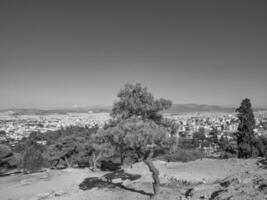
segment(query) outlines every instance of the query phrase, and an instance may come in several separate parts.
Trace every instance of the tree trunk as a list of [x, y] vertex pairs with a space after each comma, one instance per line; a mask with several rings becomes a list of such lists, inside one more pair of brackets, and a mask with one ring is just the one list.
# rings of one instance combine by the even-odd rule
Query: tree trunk
[[96, 157], [95, 153], [93, 153], [92, 157], [93, 167], [92, 171], [94, 171], [97, 167], [97, 161], [101, 158], [102, 154], [101, 151]]
[[59, 165], [60, 159], [57, 159], [55, 164], [51, 164], [53, 165], [51, 166], [55, 165], [53, 166], [57, 167], [58, 163]]
[[93, 171], [95, 171], [97, 167], [97, 160], [96, 158], [93, 162]]
[[94, 171], [95, 169], [95, 153], [92, 153], [91, 162], [90, 166], [91, 164], [90, 168], [91, 166], [91, 171]]
[[67, 165], [67, 168], [70, 168], [71, 167], [71, 163], [68, 161], [67, 157], [64, 157], [64, 159]]
[[123, 153], [120, 153], [120, 160], [122, 166], [124, 162], [124, 157]]
[[89, 158], [88, 162], [88, 166], [89, 170], [93, 171], [92, 166], [91, 168], [92, 162], [90, 158]]
[[150, 157], [148, 159], [147, 157], [144, 161], [144, 163], [148, 166], [149, 170], [152, 174], [153, 182], [154, 180], [153, 185], [154, 196], [153, 194], [152, 198], [153, 198], [157, 196], [159, 192], [160, 187], [159, 172], [158, 170], [154, 165]]

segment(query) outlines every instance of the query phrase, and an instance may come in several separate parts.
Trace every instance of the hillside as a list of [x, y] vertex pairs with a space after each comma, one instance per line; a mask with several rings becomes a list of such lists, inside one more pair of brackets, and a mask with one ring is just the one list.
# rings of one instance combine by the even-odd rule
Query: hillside
[[[155, 161], [154, 163], [160, 171], [161, 191], [158, 199], [173, 200], [197, 200], [201, 199], [212, 200], [221, 200], [225, 199], [238, 200], [262, 200], [267, 198], [267, 173], [265, 164], [260, 164], [258, 159], [229, 159], [223, 160], [203, 159], [186, 163]], [[14, 200], [18, 199], [23, 200], [98, 200], [119, 200], [145, 200], [149, 199], [148, 195], [152, 192], [152, 177], [144, 163], [137, 163], [130, 167], [125, 167], [123, 171], [133, 174], [140, 174], [141, 178], [133, 181], [127, 180], [122, 180], [119, 178], [113, 179], [112, 182], [106, 182], [106, 186], [89, 186], [79, 190], [79, 185], [85, 178], [100, 177], [107, 173], [99, 171], [93, 172], [87, 169], [79, 169], [47, 170], [41, 173], [27, 174], [22, 174], [5, 177], [0, 177], [0, 188], [1, 200]]]

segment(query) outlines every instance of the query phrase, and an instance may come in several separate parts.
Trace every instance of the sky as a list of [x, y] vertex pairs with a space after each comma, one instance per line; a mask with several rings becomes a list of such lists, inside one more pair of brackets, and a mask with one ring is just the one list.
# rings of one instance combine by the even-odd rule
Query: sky
[[267, 9], [267, 1], [226, 0], [210, 1], [201, 0], [173, 1], [142, 0], [104, 1], [100, 0], [96, 1], [42, 0], [36, 1], [0, 0], [0, 108], [67, 108], [75, 106], [104, 105], [112, 105], [119, 90], [127, 83], [140, 83], [147, 88], [156, 97], [163, 97], [171, 100], [175, 103], [191, 103], [230, 106], [238, 106], [243, 98], [250, 98], [254, 106], [267, 106]]

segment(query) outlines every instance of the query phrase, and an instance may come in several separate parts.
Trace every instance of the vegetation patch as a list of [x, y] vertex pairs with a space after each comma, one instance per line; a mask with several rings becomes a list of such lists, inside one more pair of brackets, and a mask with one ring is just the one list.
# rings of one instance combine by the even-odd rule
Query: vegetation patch
[[100, 169], [103, 171], [117, 171], [121, 169], [121, 163], [115, 163], [109, 160], [109, 161], [102, 160], [101, 163]]
[[80, 185], [79, 183], [79, 188], [82, 190], [89, 190], [93, 188], [99, 188], [114, 187], [116, 186], [111, 183], [106, 181], [104, 181], [97, 177], [88, 177], [90, 178], [86, 178]]
[[170, 162], [187, 162], [192, 161], [203, 158], [204, 156], [202, 152], [196, 149], [178, 149], [176, 152], [169, 154], [164, 155], [159, 158], [161, 159]]

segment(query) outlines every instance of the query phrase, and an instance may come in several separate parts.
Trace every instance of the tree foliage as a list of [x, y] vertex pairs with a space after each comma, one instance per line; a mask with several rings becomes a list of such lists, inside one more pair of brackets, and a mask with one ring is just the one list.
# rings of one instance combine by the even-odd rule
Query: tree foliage
[[74, 160], [74, 156], [78, 154], [79, 153], [78, 148], [79, 144], [84, 141], [83, 138], [81, 138], [73, 136], [66, 136], [61, 138], [54, 144], [49, 146], [48, 150], [50, 158], [53, 162], [54, 159], [55, 161], [64, 160], [67, 166], [70, 167], [72, 166]]
[[91, 157], [94, 151], [94, 135], [97, 133], [98, 127], [87, 128], [75, 127], [71, 127], [64, 130], [59, 131], [56, 135], [51, 134], [46, 136], [48, 141], [47, 156], [51, 163], [54, 163], [56, 166], [61, 160], [67, 167], [71, 167], [75, 164], [81, 163], [85, 164], [85, 160], [87, 160], [87, 165], [89, 165]]
[[240, 107], [236, 109], [237, 114], [239, 121], [238, 132], [236, 133], [238, 149], [238, 157], [241, 158], [248, 158], [253, 156], [254, 148], [255, 148], [256, 138], [254, 134], [255, 122], [254, 116], [251, 103], [249, 99], [245, 98], [241, 103]]
[[150, 119], [156, 121], [160, 121], [162, 116], [158, 113], [158, 112], [171, 107], [172, 103], [170, 100], [162, 99], [155, 99], [152, 94], [148, 91], [146, 87], [142, 87], [141, 84], [138, 83], [134, 85], [132, 84], [126, 84], [120, 91], [117, 96], [119, 99], [116, 103], [115, 101], [112, 111], [111, 115], [113, 118], [120, 119], [126, 119], [131, 117], [132, 116], [139, 116], [143, 119]]
[[31, 172], [40, 170], [44, 165], [44, 163], [45, 161], [43, 156], [44, 148], [43, 146], [38, 144], [34, 142], [33, 142], [27, 146], [25, 152], [24, 151], [23, 162], [23, 168], [27, 171]]
[[159, 173], [152, 162], [153, 157], [155, 152], [160, 149], [167, 149], [170, 145], [169, 146], [170, 139], [168, 130], [164, 127], [157, 124], [151, 119], [142, 119], [141, 117], [133, 116], [133, 117], [120, 121], [116, 126], [110, 127], [105, 130], [103, 134], [107, 139], [107, 141], [121, 151], [125, 156], [134, 154], [138, 160], [143, 161], [148, 167], [152, 174], [154, 182], [153, 184], [154, 194], [157, 194], [159, 190]]
[[94, 171], [97, 167], [98, 162], [102, 159], [105, 158], [109, 158], [113, 156], [115, 152], [114, 146], [111, 145], [107, 138], [105, 133], [100, 129], [99, 130], [91, 139], [91, 148], [92, 148], [90, 161], [91, 163], [91, 170], [93, 170]]
[[11, 158], [13, 153], [12, 152], [9, 146], [8, 146], [4, 144], [0, 144], [0, 167], [1, 169], [6, 168], [7, 168], [9, 159]]
[[203, 131], [201, 129], [198, 131], [193, 133], [193, 144], [198, 147], [199, 145], [202, 149], [203, 145], [204, 140], [205, 142], [206, 137]]
[[223, 154], [222, 153], [221, 157], [226, 158], [232, 157], [236, 157], [237, 151], [238, 147], [237, 149], [237, 144], [235, 140], [233, 139], [228, 139], [227, 136], [221, 136], [220, 140], [218, 140], [218, 144], [220, 149]]
[[215, 128], [213, 128], [209, 133], [209, 137], [206, 139], [210, 140], [208, 141], [214, 144], [218, 144], [219, 140], [218, 139], [218, 133], [219, 133], [217, 129]]

